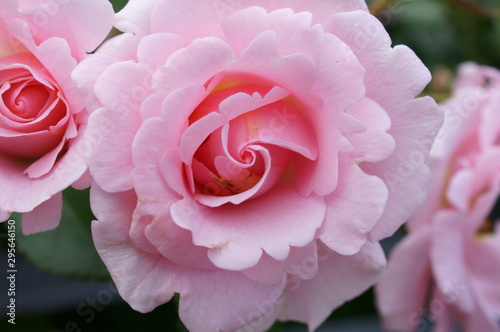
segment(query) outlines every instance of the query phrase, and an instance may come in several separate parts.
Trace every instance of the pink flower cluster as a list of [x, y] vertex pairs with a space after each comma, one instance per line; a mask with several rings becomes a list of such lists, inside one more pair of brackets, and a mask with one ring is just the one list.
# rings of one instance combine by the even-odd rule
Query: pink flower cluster
[[467, 332], [485, 331], [500, 332], [500, 223], [500, 126], [500, 71], [466, 62], [460, 67], [453, 97], [441, 105], [445, 112], [445, 121], [430, 154], [434, 181], [428, 199], [420, 210], [408, 223], [409, 235], [399, 243], [390, 258], [387, 274], [378, 286], [378, 307], [388, 329], [396, 331], [416, 331], [423, 324], [428, 324], [423, 319], [427, 315], [434, 324], [434, 332], [450, 332], [455, 325], [460, 325]]
[[[336, 307], [362, 293], [380, 279], [387, 262], [378, 241], [392, 235], [424, 202], [431, 176], [426, 160], [443, 119], [433, 98], [417, 97], [430, 80], [430, 73], [407, 46], [392, 46], [388, 34], [363, 1], [285, 0], [132, 0], [115, 16], [107, 0], [57, 0], [39, 5], [29, 0], [4, 0], [0, 6], [0, 159], [0, 181], [5, 189], [0, 194], [0, 218], [7, 219], [11, 212], [23, 212], [22, 227], [26, 234], [52, 229], [58, 225], [62, 203], [61, 192], [69, 186], [84, 188], [91, 185], [91, 205], [97, 220], [92, 223], [93, 240], [123, 299], [139, 312], [147, 312], [179, 295], [179, 316], [190, 331], [263, 331], [277, 321], [294, 320], [308, 324], [310, 331], [318, 327]], [[472, 196], [477, 206], [488, 205], [496, 193], [482, 195], [486, 184], [470, 180], [478, 171], [487, 182], [493, 156], [474, 155], [474, 167], [455, 184], [475, 188], [447, 200], [466, 210]], [[89, 54], [104, 41], [113, 24], [122, 33], [104, 42], [94, 54]], [[455, 169], [466, 168], [468, 160], [457, 159]], [[498, 136], [483, 135], [480, 142], [495, 139], [498, 146]], [[488, 133], [495, 130], [495, 121], [488, 120]], [[446, 233], [449, 225], [445, 223], [438, 230]], [[472, 155], [475, 145], [463, 149]], [[441, 273], [454, 273], [451, 266]]]

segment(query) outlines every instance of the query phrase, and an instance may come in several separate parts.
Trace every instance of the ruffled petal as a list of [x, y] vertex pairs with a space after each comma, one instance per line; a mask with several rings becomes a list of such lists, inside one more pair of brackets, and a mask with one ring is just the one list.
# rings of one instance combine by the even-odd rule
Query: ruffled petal
[[399, 242], [393, 250], [389, 258], [389, 262], [387, 270], [384, 276], [377, 286], [376, 291], [377, 308], [383, 320], [383, 324], [385, 328], [391, 331], [416, 331], [420, 324], [424, 314], [424, 310], [426, 303], [428, 290], [432, 276], [429, 255], [431, 244], [431, 230], [429, 226], [415, 231]]
[[382, 214], [384, 210], [388, 195], [388, 191], [384, 183], [377, 177], [365, 174], [358, 165], [346, 160], [341, 160], [339, 168], [342, 175], [339, 179], [339, 183], [334, 193], [326, 197], [327, 211], [325, 221], [319, 232], [319, 238], [331, 249], [342, 255], [352, 255], [359, 251], [367, 240], [369, 234], [375, 226]]
[[236, 270], [241, 270], [254, 266], [260, 259], [264, 251], [272, 257], [278, 260], [284, 260], [288, 256], [291, 246], [303, 247], [312, 241], [317, 230], [320, 226], [324, 219], [326, 207], [323, 198], [317, 196], [301, 197], [291, 188], [278, 186], [263, 197], [250, 200], [239, 206], [227, 204], [217, 208], [208, 208], [187, 199], [178, 202], [172, 205], [171, 212], [174, 220], [178, 225], [192, 231], [194, 244], [209, 248], [209, 258], [217, 266], [225, 269]]
[[318, 255], [320, 263], [318, 274], [310, 280], [290, 280], [284, 293], [285, 302], [283, 306], [283, 310], [279, 320], [293, 320], [308, 324], [310, 332], [314, 330], [330, 315], [331, 311], [351, 299], [357, 296], [376, 283], [381, 277], [386, 264], [385, 256], [379, 244], [367, 242], [360, 252], [352, 256], [346, 256], [340, 255], [323, 246]]
[[61, 219], [63, 203], [62, 193], [56, 193], [53, 197], [37, 206], [34, 210], [23, 214], [21, 219], [22, 227], [22, 231], [24, 235], [29, 235], [54, 229], [59, 225]]

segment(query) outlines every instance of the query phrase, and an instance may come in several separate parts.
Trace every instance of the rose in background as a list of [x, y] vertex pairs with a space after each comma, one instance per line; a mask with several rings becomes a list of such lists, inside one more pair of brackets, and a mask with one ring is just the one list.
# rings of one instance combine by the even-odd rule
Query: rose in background
[[424, 162], [442, 120], [434, 101], [428, 97], [414, 99], [431, 79], [428, 71], [411, 50], [404, 46], [391, 47], [391, 41], [380, 22], [368, 13], [364, 1], [172, 1], [131, 1], [117, 16], [116, 27], [125, 33], [105, 43], [96, 54], [81, 63], [73, 75], [85, 97], [90, 114], [87, 135], [89, 169], [95, 181], [91, 191], [91, 205], [98, 220], [93, 223], [93, 240], [123, 298], [136, 310], [146, 313], [180, 293], [179, 314], [189, 331], [265, 330], [276, 320], [294, 320], [307, 323], [312, 331], [321, 324], [332, 310], [379, 281], [386, 260], [377, 241], [393, 234], [424, 200], [430, 173]]
[[3, 0], [0, 5], [0, 180], [2, 187], [0, 194], [0, 215], [2, 222], [13, 212], [23, 213], [22, 228], [25, 235], [53, 229], [59, 224], [62, 206], [61, 191], [69, 186], [84, 187], [90, 183], [88, 176], [82, 178], [87, 168], [83, 155], [83, 136], [88, 118], [75, 84], [71, 79], [71, 74], [78, 62], [87, 57], [104, 39], [112, 27], [114, 15], [110, 2], [103, 0], [79, 0], [42, 2], [35, 4], [31, 1]]
[[434, 179], [430, 195], [422, 208], [408, 223], [409, 235], [397, 245], [390, 257], [387, 274], [377, 287], [378, 308], [388, 329], [398, 331], [416, 331], [422, 322], [423, 317], [427, 312], [435, 325], [435, 331], [451, 331], [453, 326], [460, 325], [466, 332], [485, 331], [500, 331], [500, 254], [499, 199], [500, 189], [500, 72], [495, 69], [465, 62], [459, 69], [453, 97], [442, 104], [445, 114], [445, 123], [438, 136], [431, 152], [431, 162]]

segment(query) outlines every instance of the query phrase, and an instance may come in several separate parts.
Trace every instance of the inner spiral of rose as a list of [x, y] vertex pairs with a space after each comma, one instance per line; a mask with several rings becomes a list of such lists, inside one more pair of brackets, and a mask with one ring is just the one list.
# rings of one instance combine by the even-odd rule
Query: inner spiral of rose
[[1, 129], [0, 138], [0, 150], [3, 154], [18, 158], [29, 159], [37, 159], [53, 149], [61, 142], [67, 125], [64, 120], [67, 116], [67, 107], [60, 96], [60, 92], [54, 86], [49, 79], [37, 70], [33, 70], [30, 66], [16, 64], [1, 68], [0, 75], [0, 125]]
[[[307, 117], [306, 108], [289, 92], [266, 81], [246, 75], [226, 75], [192, 113], [189, 119], [189, 125], [181, 140], [181, 158], [185, 163], [185, 175], [192, 192], [202, 200], [208, 196], [212, 196], [212, 204], [218, 205], [227, 202], [222, 200], [215, 204], [213, 200], [214, 196], [222, 198], [232, 196], [231, 202], [237, 204], [244, 200], [261, 195], [280, 182], [293, 183], [293, 166], [295, 158], [306, 158], [312, 160], [317, 159], [317, 150], [315, 134]], [[196, 150], [184, 154], [193, 141], [198, 141]]]

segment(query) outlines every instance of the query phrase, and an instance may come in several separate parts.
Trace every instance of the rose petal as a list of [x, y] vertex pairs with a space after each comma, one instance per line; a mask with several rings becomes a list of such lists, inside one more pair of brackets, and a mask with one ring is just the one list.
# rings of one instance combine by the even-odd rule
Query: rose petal
[[171, 216], [168, 213], [157, 216], [153, 221], [146, 229], [145, 235], [160, 253], [167, 258], [179, 264], [204, 269], [214, 269], [214, 265], [208, 259], [206, 247], [200, 247], [193, 244], [192, 236], [190, 232], [176, 225], [173, 221]]
[[434, 100], [425, 97], [414, 99], [430, 80], [430, 73], [412, 51], [404, 46], [390, 47], [391, 41], [382, 24], [374, 17], [364, 12], [357, 11], [333, 15], [325, 26], [326, 31], [333, 33], [347, 44], [367, 71], [365, 77], [366, 95], [383, 108], [393, 121], [389, 132], [396, 142], [396, 150], [387, 160], [374, 164], [363, 164], [362, 169], [370, 174], [379, 176], [389, 187], [389, 198], [384, 215], [371, 234], [372, 240], [378, 240], [393, 234], [398, 227], [414, 213], [419, 205], [424, 201], [428, 187], [430, 174], [425, 163], [434, 138], [442, 122]]
[[339, 163], [339, 170], [342, 174], [337, 187], [333, 193], [325, 198], [327, 205], [327, 211], [325, 221], [320, 229], [319, 236], [323, 243], [333, 250], [340, 254], [347, 255], [352, 255], [359, 251], [367, 240], [369, 234], [374, 227], [381, 216], [384, 210], [388, 195], [387, 187], [378, 177], [367, 175], [357, 165], [345, 159], [341, 159]]
[[141, 39], [137, 52], [137, 56], [138, 62], [147, 66], [152, 73], [160, 67], [166, 64], [166, 59], [176, 51], [187, 46], [186, 38], [182, 35], [179, 35], [167, 33], [156, 33], [151, 35], [148, 35]]
[[295, 282], [289, 282], [284, 294], [285, 302], [280, 320], [293, 320], [308, 324], [310, 332], [314, 330], [330, 315], [331, 311], [351, 299], [357, 296], [378, 281], [382, 275], [386, 263], [384, 254], [379, 244], [367, 242], [360, 252], [352, 256], [343, 256], [331, 251], [324, 246], [319, 257], [320, 264], [318, 274], [310, 280], [299, 280]]
[[112, 64], [118, 61], [122, 61], [135, 58], [140, 39], [135, 35], [127, 34], [123, 34], [107, 40], [92, 56], [80, 62], [75, 70], [71, 73], [71, 77], [76, 84], [84, 101], [88, 111], [91, 112], [103, 106], [94, 93], [94, 85], [100, 75]]
[[[110, 195], [94, 184], [92, 187], [90, 196], [92, 209], [98, 220], [92, 223], [92, 231], [94, 243], [102, 260], [106, 265], [123, 299], [129, 303], [136, 311], [147, 312], [152, 310], [157, 306], [169, 301], [179, 287], [173, 276], [176, 267], [160, 255], [151, 254], [138, 249], [129, 237], [129, 231], [132, 218], [132, 214], [137, 199], [133, 191], [128, 191]], [[107, 212], [110, 207], [114, 207], [112, 215]], [[171, 274], [171, 278], [164, 278], [165, 273]], [[129, 274], [132, 269], [135, 273]]]
[[[285, 279], [279, 284], [275, 286], [268, 286], [253, 282], [240, 273], [219, 270], [209, 273], [191, 273], [183, 275], [186, 291], [182, 292], [179, 304], [179, 315], [186, 327], [192, 332], [215, 331], [234, 331], [248, 324], [259, 327], [269, 325], [267, 318], [276, 314], [276, 303], [280, 302], [281, 295], [286, 284]], [[221, 289], [230, 290], [230, 292], [220, 291]], [[205, 310], [209, 307], [213, 310]]]
[[0, 222], [3, 222], [10, 218], [11, 214], [12, 213], [1, 209], [0, 210]]
[[326, 208], [322, 197], [314, 196], [304, 198], [295, 193], [291, 188], [277, 186], [263, 197], [247, 201], [244, 205], [236, 206], [229, 204], [216, 208], [208, 208], [187, 199], [182, 200], [172, 205], [171, 212], [174, 220], [179, 226], [190, 230], [193, 234], [194, 244], [209, 247], [209, 258], [216, 266], [226, 269], [241, 270], [254, 266], [262, 256], [263, 251], [277, 260], [284, 260], [289, 254], [290, 246], [303, 247], [312, 241], [316, 231], [323, 222]]
[[366, 130], [355, 134], [347, 135], [348, 140], [354, 147], [354, 155], [356, 160], [360, 162], [369, 162], [373, 163], [381, 161], [389, 157], [395, 151], [396, 142], [388, 132], [391, 126], [391, 120], [382, 108], [372, 100], [365, 98], [347, 111], [347, 112], [352, 115], [365, 124]]
[[[479, 324], [485, 325], [493, 331], [495, 328], [500, 331], [500, 327], [496, 324], [498, 319], [498, 314], [500, 311], [500, 292], [497, 286], [500, 279], [500, 270], [499, 265], [495, 263], [500, 261], [500, 233], [496, 233], [485, 238], [476, 239], [469, 243], [465, 252], [467, 265], [472, 284], [477, 291], [476, 296], [479, 312], [473, 313], [471, 319], [475, 321], [473, 329], [479, 328]], [[487, 257], [487, 259], [478, 259], [478, 257]], [[488, 322], [484, 322], [480, 323], [480, 319]], [[473, 318], [477, 316], [477, 319]]]
[[[396, 150], [389, 158], [376, 164], [365, 163], [360, 166], [365, 173], [377, 176], [383, 180], [389, 190], [389, 196], [383, 216], [370, 235], [371, 240], [381, 239], [393, 234], [401, 225], [405, 221], [409, 219], [425, 200], [430, 184], [431, 176], [426, 162], [430, 146], [441, 120], [436, 112], [435, 103], [431, 98], [419, 98], [408, 106], [407, 114], [394, 120], [389, 132], [396, 142]], [[416, 117], [412, 112], [420, 112]]]
[[157, 0], [129, 0], [124, 8], [120, 12], [116, 14], [115, 27], [121, 31], [139, 36], [140, 37], [151, 32], [150, 27], [151, 27], [150, 16], [155, 9], [155, 7], [158, 2]]
[[[89, 125], [91, 129], [87, 134], [87, 145], [92, 148], [88, 151], [89, 168], [95, 179], [105, 190], [113, 192], [126, 190], [132, 188], [132, 179], [130, 174], [134, 167], [132, 160], [132, 144], [134, 137], [142, 122], [138, 108], [140, 104], [151, 92], [151, 88], [143, 84], [148, 76], [147, 68], [131, 62], [121, 62], [108, 67], [96, 83], [96, 88], [100, 91], [97, 95], [106, 107], [92, 113], [89, 119]], [[118, 80], [131, 83], [108, 85], [107, 79]], [[106, 175], [111, 169], [116, 176], [110, 177]], [[121, 139], [116, 139], [118, 135]], [[122, 77], [126, 74], [127, 78]]]
[[181, 35], [191, 41], [198, 38], [209, 37], [222, 37], [220, 29], [219, 19], [214, 5], [211, 0], [202, 2], [190, 0], [184, 1], [158, 1], [151, 16], [151, 32], [167, 32]]
[[429, 226], [415, 231], [399, 242], [393, 250], [389, 258], [389, 264], [386, 273], [376, 288], [376, 297], [378, 310], [383, 319], [383, 324], [386, 329], [393, 331], [415, 331], [423, 318], [424, 310], [428, 287], [430, 286], [431, 274], [429, 255], [431, 244], [431, 230]]
[[[47, 175], [35, 179], [31, 179], [23, 173], [29, 165], [25, 162], [13, 160], [12, 158], [0, 155], [0, 165], [2, 165], [0, 176], [0, 182], [3, 188], [16, 188], [16, 191], [6, 191], [0, 192], [0, 206], [7, 211], [14, 211], [22, 213], [32, 211], [34, 207], [48, 200], [53, 196], [68, 187], [82, 176], [87, 168], [83, 155], [84, 148], [83, 135], [78, 135], [71, 143], [65, 154], [61, 156], [57, 162]], [[79, 132], [85, 132], [86, 128], [86, 124], [81, 124], [79, 128]]]
[[197, 149], [210, 134], [230, 121], [241, 115], [259, 108], [284, 98], [289, 95], [288, 91], [279, 87], [273, 87], [269, 93], [264, 96], [255, 93], [251, 96], [245, 93], [238, 93], [231, 96], [220, 103], [219, 108], [220, 113], [213, 112], [205, 116], [188, 127], [183, 134], [180, 142], [179, 155], [182, 161], [189, 165]]
[[[114, 280], [121, 295], [136, 311], [147, 312], [170, 300], [175, 292], [180, 293], [179, 314], [189, 331], [199, 331], [214, 330], [233, 331], [266, 314], [273, 309], [280, 296], [285, 285], [285, 280], [276, 286], [266, 286], [253, 282], [240, 273], [235, 272], [194, 270], [177, 265], [159, 255], [153, 255], [137, 249], [128, 236], [132, 212], [136, 198], [132, 191], [115, 194], [106, 193], [94, 185], [91, 192], [93, 210], [99, 221], [94, 221], [92, 225], [93, 236], [96, 247]], [[106, 212], [110, 206], [116, 207], [116, 213], [110, 214]], [[216, 291], [220, 289], [231, 289], [230, 293]], [[130, 274], [130, 268], [138, 273]], [[207, 311], [206, 307], [214, 310]]]
[[161, 93], [165, 96], [177, 89], [185, 87], [192, 84], [203, 84], [217, 74], [223, 71], [234, 59], [234, 53], [229, 45], [217, 38], [211, 37], [195, 40], [189, 47], [181, 49], [176, 52], [169, 57], [165, 66], [161, 67], [153, 76], [153, 80], [152, 85], [157, 93]]
[[282, 279], [284, 273], [288, 273], [290, 278], [298, 277], [303, 280], [307, 280], [312, 278], [318, 273], [318, 266], [317, 247], [316, 242], [313, 242], [303, 248], [292, 247], [288, 256], [284, 261], [277, 261], [265, 253], [263, 254], [261, 259], [258, 264], [248, 269], [241, 271], [249, 278], [263, 284], [270, 285], [277, 285]]
[[[432, 238], [432, 247], [430, 253], [430, 258], [436, 282], [440, 290], [445, 297], [458, 299], [454, 303], [457, 307], [466, 312], [471, 312], [474, 307], [474, 298], [471, 292], [470, 284], [467, 274], [467, 269], [463, 257], [465, 250], [465, 245], [463, 235], [461, 231], [461, 221], [464, 217], [457, 212], [444, 210], [438, 212], [435, 217], [433, 225]], [[461, 295], [456, 298], [456, 294]]]
[[[47, 40], [53, 37], [59, 37], [65, 39], [70, 46], [76, 57], [81, 59], [89, 52], [95, 50], [108, 34], [112, 27], [114, 20], [114, 13], [111, 5], [108, 1], [92, 0], [88, 0], [83, 2], [66, 2], [36, 3], [39, 5], [27, 7], [21, 9], [21, 17], [25, 19], [30, 26], [31, 31], [37, 31], [35, 36], [37, 41]], [[44, 23], [32, 19], [33, 15]]]
[[54, 229], [59, 225], [61, 219], [63, 202], [62, 193], [56, 193], [53, 197], [37, 206], [34, 210], [23, 214], [21, 219], [22, 227], [22, 231], [24, 235], [29, 235]]

